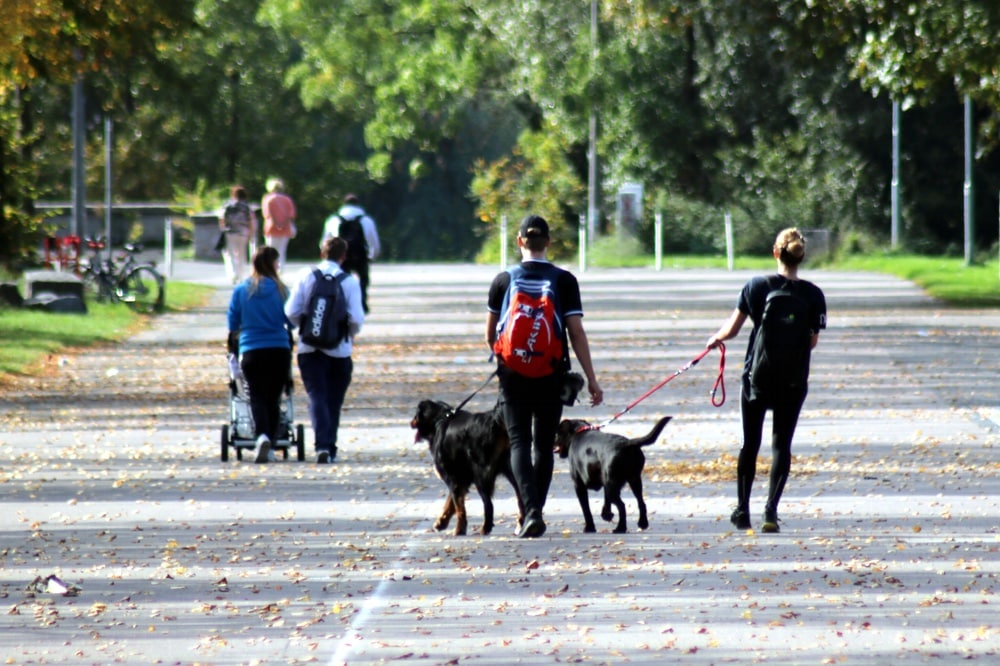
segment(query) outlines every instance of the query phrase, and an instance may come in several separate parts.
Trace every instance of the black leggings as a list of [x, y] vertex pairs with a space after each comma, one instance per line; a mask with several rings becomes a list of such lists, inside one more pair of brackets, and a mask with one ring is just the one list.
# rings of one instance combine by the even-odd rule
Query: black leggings
[[769, 490], [766, 508], [776, 511], [790, 472], [792, 441], [798, 418], [806, 396], [807, 388], [770, 399], [765, 398], [749, 401], [747, 389], [741, 392], [741, 412], [743, 432], [743, 443], [739, 456], [737, 475], [738, 507], [749, 510], [749, 501], [756, 470], [757, 458], [762, 442], [764, 419], [769, 408], [772, 412], [772, 458], [769, 483]]
[[518, 376], [511, 371], [503, 369], [500, 380], [501, 404], [510, 442], [511, 467], [520, 491], [526, 514], [536, 513], [540, 518], [545, 505], [553, 474], [555, 434], [562, 415], [562, 404], [559, 399], [561, 381], [558, 376], [530, 379]]
[[241, 367], [247, 382], [250, 406], [255, 425], [255, 438], [265, 434], [273, 443], [278, 437], [282, 393], [288, 383], [290, 375], [291, 350], [287, 348], [266, 348], [247, 351], [242, 356]]

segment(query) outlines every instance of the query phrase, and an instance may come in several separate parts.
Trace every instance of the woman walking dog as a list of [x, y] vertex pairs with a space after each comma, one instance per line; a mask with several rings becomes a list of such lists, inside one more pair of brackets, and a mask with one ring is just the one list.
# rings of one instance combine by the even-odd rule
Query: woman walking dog
[[730, 519], [738, 529], [751, 529], [749, 503], [766, 412], [772, 411], [772, 457], [768, 494], [761, 526], [763, 532], [778, 532], [778, 505], [790, 471], [792, 439], [800, 412], [806, 396], [811, 350], [817, 345], [820, 331], [826, 327], [826, 304], [823, 292], [815, 285], [798, 277], [798, 268], [805, 257], [805, 239], [795, 227], [779, 232], [773, 247], [773, 255], [779, 265], [777, 274], [753, 277], [740, 292], [736, 309], [718, 331], [708, 339], [709, 350], [736, 336], [749, 316], [754, 326], [750, 334], [741, 384], [741, 412], [743, 440], [737, 466], [737, 505]]

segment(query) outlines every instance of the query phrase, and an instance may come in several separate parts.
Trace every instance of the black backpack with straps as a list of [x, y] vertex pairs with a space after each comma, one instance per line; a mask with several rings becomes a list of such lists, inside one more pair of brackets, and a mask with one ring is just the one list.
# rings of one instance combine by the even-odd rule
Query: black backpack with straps
[[761, 319], [758, 325], [752, 351], [750, 371], [750, 397], [773, 396], [785, 391], [802, 389], [806, 386], [809, 369], [811, 331], [809, 302], [800, 294], [797, 282], [782, 278], [782, 284], [771, 289], [766, 298]]
[[343, 216], [339, 216], [341, 221], [338, 230], [338, 236], [346, 241], [348, 245], [346, 259], [353, 262], [367, 261], [368, 255], [368, 247], [364, 232], [363, 226], [361, 221], [365, 214], [363, 213], [351, 218]]
[[235, 234], [240, 235], [248, 233], [250, 229], [252, 212], [248, 204], [243, 201], [236, 200], [229, 203], [224, 207], [223, 218], [226, 231]]
[[348, 277], [349, 273], [343, 272], [335, 277], [314, 268], [313, 273], [315, 280], [307, 307], [300, 320], [300, 341], [308, 345], [320, 349], [334, 349], [349, 336], [349, 327], [347, 301], [341, 283]]

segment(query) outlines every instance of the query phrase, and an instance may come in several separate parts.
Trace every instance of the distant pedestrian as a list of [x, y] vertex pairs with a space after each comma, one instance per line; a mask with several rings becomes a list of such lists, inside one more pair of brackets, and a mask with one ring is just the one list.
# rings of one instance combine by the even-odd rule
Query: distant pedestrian
[[237, 284], [247, 273], [248, 256], [252, 241], [256, 239], [257, 229], [256, 217], [248, 202], [247, 190], [241, 185], [236, 185], [231, 188], [230, 200], [225, 203], [219, 218], [219, 228], [225, 236], [225, 245], [223, 256], [227, 276], [233, 284]]
[[263, 233], [266, 245], [273, 247], [279, 252], [279, 269], [283, 270], [286, 264], [288, 242], [298, 234], [295, 223], [297, 215], [296, 207], [292, 198], [285, 193], [285, 187], [283, 181], [277, 178], [270, 178], [267, 182], [267, 192], [264, 196], [261, 203], [261, 210], [264, 221], [264, 228]]
[[[550, 241], [548, 223], [538, 215], [528, 215], [521, 223], [517, 238], [522, 260], [519, 265], [498, 274], [489, 288], [487, 305], [486, 342], [497, 355], [500, 399], [511, 446], [511, 463], [525, 508], [525, 519], [518, 532], [518, 537], [533, 538], [543, 535], [546, 530], [543, 512], [553, 473], [556, 432], [562, 415], [561, 393], [569, 365], [568, 345], [572, 348], [586, 378], [592, 406], [600, 405], [604, 397], [592, 364], [588, 339], [582, 324], [583, 311], [577, 279], [571, 273], [552, 264], [546, 256]], [[511, 333], [504, 327], [519, 328], [513, 321], [519, 315], [551, 334], [546, 339], [559, 341], [545, 345], [547, 354], [542, 352], [537, 340], [511, 342]], [[515, 284], [524, 290], [535, 289], [540, 296], [537, 306], [510, 307]], [[532, 364], [540, 357], [546, 359], [536, 367]], [[543, 311], [551, 313], [551, 321], [547, 319]]]
[[370, 263], [379, 257], [381, 250], [379, 237], [375, 221], [361, 207], [359, 198], [353, 194], [349, 194], [345, 197], [343, 205], [336, 214], [329, 217], [325, 223], [323, 239], [338, 236], [344, 239], [348, 244], [346, 256], [343, 263], [343, 270], [357, 275], [361, 286], [363, 308], [365, 313], [369, 313], [368, 298], [368, 289], [370, 282]]
[[[309, 411], [314, 432], [317, 463], [324, 464], [336, 460], [341, 410], [353, 375], [352, 346], [354, 337], [360, 332], [365, 319], [361, 299], [361, 287], [356, 277], [348, 274], [340, 283], [347, 303], [348, 337], [332, 349], [317, 349], [299, 340], [297, 360], [302, 380], [309, 398]], [[304, 271], [293, 284], [284, 312], [295, 326], [299, 326], [308, 308], [317, 277], [311, 268]], [[320, 272], [335, 277], [345, 272], [341, 265], [347, 249], [345, 241], [337, 236], [324, 240], [321, 252], [322, 259], [317, 266]]]
[[806, 398], [811, 350], [817, 345], [820, 331], [826, 328], [826, 304], [823, 292], [814, 284], [798, 277], [798, 268], [805, 257], [805, 239], [796, 228], [788, 228], [779, 233], [773, 247], [773, 255], [778, 265], [778, 274], [753, 277], [742, 289], [735, 309], [719, 330], [708, 339], [709, 350], [736, 336], [748, 317], [753, 321], [744, 364], [741, 385], [741, 413], [743, 440], [737, 467], [737, 505], [730, 518], [738, 529], [751, 529], [749, 504], [766, 412], [772, 411], [772, 455], [768, 494], [761, 526], [763, 532], [778, 532], [778, 506], [790, 472], [792, 440], [800, 412]]
[[251, 412], [254, 419], [257, 451], [256, 463], [266, 463], [275, 459], [271, 447], [277, 438], [280, 421], [281, 396], [290, 379], [291, 365], [291, 338], [288, 320], [284, 313], [284, 304], [289, 291], [277, 274], [278, 252], [273, 248], [265, 246], [256, 251], [252, 263], [253, 271], [250, 277], [236, 286], [232, 294], [227, 315], [229, 335], [228, 343], [229, 351], [239, 355], [241, 369], [247, 383]]

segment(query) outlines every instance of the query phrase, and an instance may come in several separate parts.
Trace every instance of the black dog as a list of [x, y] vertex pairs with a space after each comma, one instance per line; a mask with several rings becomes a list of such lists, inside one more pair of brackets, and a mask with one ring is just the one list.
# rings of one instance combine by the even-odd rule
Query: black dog
[[437, 474], [447, 486], [449, 493], [441, 513], [434, 525], [434, 530], [445, 530], [452, 516], [456, 516], [455, 535], [466, 535], [468, 522], [465, 500], [471, 486], [475, 485], [484, 505], [484, 522], [479, 531], [484, 535], [490, 534], [494, 526], [493, 496], [497, 477], [502, 474], [514, 488], [519, 509], [518, 526], [523, 522], [524, 510], [519, 491], [513, 475], [510, 459], [510, 444], [499, 406], [488, 412], [474, 413], [463, 410], [456, 412], [445, 402], [422, 400], [410, 424], [416, 431], [415, 439], [428, 441]]
[[588, 490], [604, 490], [604, 503], [600, 517], [609, 522], [613, 520], [611, 505], [617, 506], [619, 517], [614, 533], [623, 533], [627, 532], [625, 507], [621, 497], [621, 490], [627, 482], [636, 498], [639, 511], [638, 527], [645, 530], [648, 526], [647, 512], [642, 491], [642, 476], [645, 460], [641, 447], [654, 443], [671, 417], [667, 416], [661, 419], [645, 437], [628, 439], [623, 436], [592, 429], [586, 421], [564, 419], [557, 430], [556, 450], [561, 458], [569, 457], [571, 477], [585, 518], [585, 532], [597, 532], [589, 505]]

